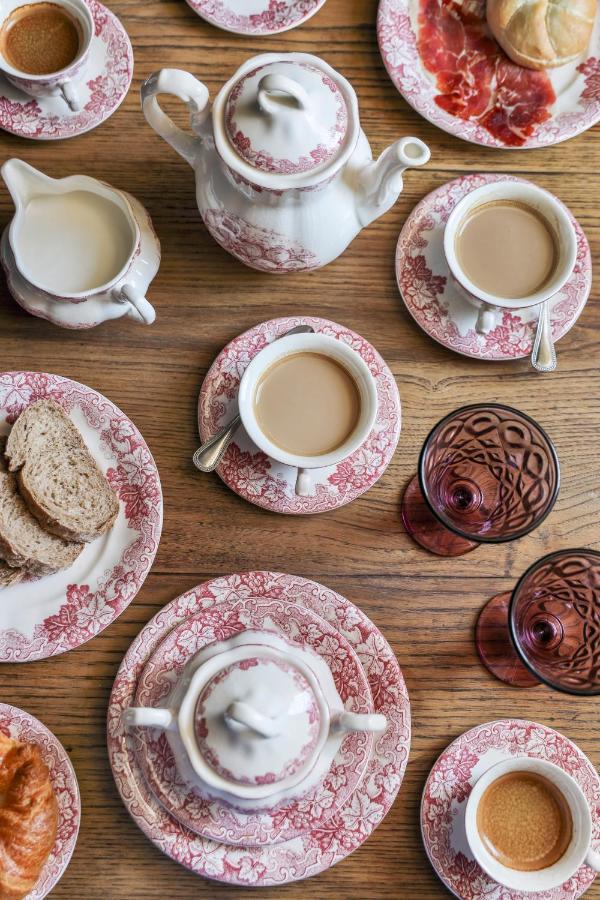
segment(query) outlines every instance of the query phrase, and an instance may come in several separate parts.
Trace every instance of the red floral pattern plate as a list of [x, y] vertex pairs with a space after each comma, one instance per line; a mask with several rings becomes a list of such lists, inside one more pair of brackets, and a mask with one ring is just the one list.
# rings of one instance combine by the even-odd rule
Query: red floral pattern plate
[[90, 57], [86, 75], [87, 81], [80, 86], [83, 108], [76, 112], [70, 111], [61, 97], [35, 99], [23, 93], [0, 76], [0, 128], [20, 137], [41, 140], [59, 140], [80, 135], [98, 126], [113, 114], [125, 98], [129, 89], [133, 74], [133, 52], [128, 35], [117, 17], [106, 7], [95, 0], [86, 0], [94, 18], [95, 30], [90, 49]]
[[383, 359], [366, 340], [347, 328], [322, 318], [296, 316], [270, 320], [254, 327], [236, 338], [221, 351], [205, 377], [198, 401], [198, 423], [201, 442], [205, 441], [237, 413], [237, 397], [239, 382], [250, 361], [267, 344], [299, 324], [310, 324], [317, 332], [331, 336], [348, 344], [361, 355], [376, 380], [379, 408], [374, 428], [364, 445], [337, 466], [322, 469], [315, 473], [315, 494], [311, 497], [298, 497], [295, 493], [296, 469], [279, 463], [261, 452], [240, 427], [216, 472], [234, 492], [250, 502], [274, 512], [301, 515], [320, 513], [340, 507], [352, 501], [372, 487], [385, 471], [396, 449], [401, 429], [401, 413], [400, 398], [394, 377]]
[[476, 780], [495, 763], [516, 756], [526, 756], [547, 760], [564, 769], [577, 781], [589, 801], [594, 817], [594, 842], [600, 848], [600, 778], [591, 763], [578, 747], [558, 732], [544, 725], [518, 719], [504, 719], [477, 726], [460, 736], [442, 753], [431, 770], [424, 789], [421, 807], [421, 826], [423, 842], [431, 864], [442, 882], [459, 900], [577, 900], [594, 881], [595, 874], [588, 866], [582, 866], [570, 880], [557, 889], [540, 892], [518, 892], [498, 885], [479, 866], [471, 855], [466, 839], [464, 824], [464, 812], [466, 801]]
[[37, 745], [49, 770], [52, 786], [57, 799], [59, 814], [57, 834], [55, 844], [43, 868], [39, 879], [34, 888], [27, 896], [26, 900], [41, 900], [51, 892], [67, 868], [76, 844], [80, 825], [81, 807], [79, 790], [76, 775], [68, 755], [60, 742], [41, 722], [25, 711], [0, 702], [0, 732], [13, 739]]
[[[380, 0], [377, 25], [379, 48], [390, 78], [405, 100], [428, 121], [459, 138], [485, 146], [507, 149], [536, 148], [552, 145], [578, 135], [600, 121], [600, 18], [598, 14], [587, 52], [577, 61], [547, 72], [534, 72], [511, 63], [488, 32], [485, 23], [485, 0], [461, 4], [448, 0]], [[444, 64], [436, 71], [441, 60]]]
[[[163, 609], [144, 627], [127, 652], [114, 683], [108, 710], [108, 751], [114, 777], [124, 803], [137, 825], [164, 853], [201, 876], [237, 885], [250, 886], [280, 885], [314, 875], [339, 862], [366, 840], [391, 807], [402, 782], [410, 747], [410, 705], [403, 677], [393, 652], [379, 631], [361, 611], [343, 597], [317, 583], [300, 577], [270, 572], [252, 572], [219, 578], [201, 585], [178, 598]], [[320, 827], [290, 841], [264, 847], [236, 847], [198, 837], [169, 816], [151, 792], [138, 765], [131, 735], [121, 733], [122, 711], [133, 703], [139, 678], [149, 657], [175, 624], [203, 610], [213, 611], [216, 620], [214, 640], [221, 636], [218, 606], [231, 610], [231, 604], [248, 597], [288, 600], [315, 612], [351, 643], [367, 675], [375, 711], [385, 714], [389, 722], [385, 733], [376, 739], [373, 753], [363, 780], [343, 808]]]
[[46, 658], [78, 647], [99, 633], [118, 617], [134, 598], [148, 574], [158, 547], [162, 525], [162, 494], [158, 472], [150, 451], [136, 427], [112, 402], [91, 388], [57, 375], [31, 372], [0, 372], [0, 434], [5, 434], [24, 408], [41, 398], [52, 398], [64, 408], [82, 433], [87, 445], [120, 499], [120, 511], [112, 530], [87, 545], [71, 568], [35, 581], [26, 581], [1, 590], [0, 609], [0, 662], [21, 662]]
[[[281, 842], [321, 826], [344, 806], [363, 776], [372, 751], [373, 737], [366, 733], [347, 734], [327, 776], [307, 794], [293, 801], [280, 804], [276, 807], [248, 813], [210, 799], [181, 776], [176, 769], [173, 754], [165, 735], [156, 730], [141, 728], [137, 733], [136, 757], [138, 763], [155, 795], [170, 814], [188, 828], [206, 838], [230, 844], [257, 845]], [[137, 686], [135, 705], [150, 707], [168, 705], [166, 700], [190, 659], [213, 640], [226, 640], [244, 630], [269, 631], [309, 647], [325, 660], [333, 675], [336, 687], [346, 709], [354, 712], [369, 713], [374, 709], [366, 676], [348, 640], [338, 631], [310, 610], [283, 599], [249, 597], [231, 605], [225, 603], [187, 618], [171, 630], [148, 659]]]
[[200, 16], [217, 27], [233, 33], [247, 35], [264, 35], [275, 34], [289, 30], [302, 24], [312, 17], [327, 0], [187, 0], [190, 7]]
[[[455, 206], [468, 192], [497, 180], [523, 181], [512, 176], [475, 174], [458, 178], [443, 185], [426, 196], [413, 210], [401, 231], [396, 250], [396, 276], [401, 295], [409, 312], [418, 325], [431, 337], [446, 348], [470, 357], [493, 361], [519, 359], [531, 355], [539, 313], [538, 306], [530, 309], [502, 310], [498, 315], [498, 325], [485, 336], [475, 331], [478, 310], [461, 295], [453, 282], [443, 251], [443, 236], [445, 224]], [[575, 270], [565, 286], [548, 302], [554, 341], [560, 340], [576, 323], [589, 297], [592, 280], [592, 260], [588, 242], [580, 224], [570, 215], [577, 233], [578, 249]]]

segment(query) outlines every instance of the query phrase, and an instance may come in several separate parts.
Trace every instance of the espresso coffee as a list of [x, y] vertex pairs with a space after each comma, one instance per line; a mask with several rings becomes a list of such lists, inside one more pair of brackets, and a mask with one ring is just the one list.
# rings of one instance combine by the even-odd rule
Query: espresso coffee
[[465, 218], [457, 230], [455, 247], [458, 261], [464, 273], [477, 288], [500, 298], [517, 300], [531, 296], [546, 285], [555, 271], [559, 255], [554, 231], [541, 213], [527, 204], [509, 200], [498, 200], [482, 204], [471, 211]]
[[0, 34], [0, 51], [10, 65], [21, 72], [33, 75], [45, 75], [61, 71], [72, 63], [79, 53], [81, 38], [80, 27], [77, 21], [61, 6], [48, 2], [40, 2], [19, 7], [12, 12], [4, 22]]
[[281, 358], [268, 368], [259, 380], [254, 399], [254, 408], [257, 421], [261, 429], [271, 442], [286, 452], [302, 456], [315, 456], [329, 453], [337, 449], [351, 436], [359, 421], [361, 406], [358, 386], [345, 367], [329, 356], [316, 352], [298, 352]]
[[573, 827], [569, 805], [562, 793], [548, 778], [531, 771], [512, 771], [491, 783], [481, 797], [477, 811], [477, 828], [481, 839], [488, 852], [501, 864], [514, 870], [524, 871], [537, 871], [551, 866], [563, 856], [571, 842]]

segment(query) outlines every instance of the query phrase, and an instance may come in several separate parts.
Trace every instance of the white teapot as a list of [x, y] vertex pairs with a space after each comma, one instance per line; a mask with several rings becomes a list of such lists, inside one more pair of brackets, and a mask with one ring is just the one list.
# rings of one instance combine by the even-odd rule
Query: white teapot
[[242, 808], [272, 807], [284, 799], [304, 793], [321, 779], [330, 767], [345, 735], [351, 731], [383, 732], [387, 724], [385, 716], [377, 714], [359, 714], [346, 711], [327, 664], [312, 650], [272, 633], [247, 630], [226, 641], [214, 643], [201, 651], [189, 662], [163, 708], [131, 707], [123, 712], [124, 727], [150, 727], [165, 730], [179, 771], [183, 778], [207, 794]]
[[[403, 187], [402, 171], [425, 164], [431, 156], [426, 144], [415, 138], [404, 138], [389, 146], [375, 163], [367, 140], [360, 127], [356, 94], [348, 81], [317, 56], [302, 53], [268, 54], [249, 59], [218, 93], [211, 110], [207, 87], [186, 71], [165, 68], [151, 75], [142, 87], [142, 106], [147, 121], [196, 171], [197, 201], [203, 220], [217, 242], [245, 264], [262, 271], [278, 273], [315, 269], [337, 258], [362, 228], [392, 207]], [[184, 133], [161, 109], [156, 96], [162, 93], [176, 95], [188, 105], [192, 134]]]

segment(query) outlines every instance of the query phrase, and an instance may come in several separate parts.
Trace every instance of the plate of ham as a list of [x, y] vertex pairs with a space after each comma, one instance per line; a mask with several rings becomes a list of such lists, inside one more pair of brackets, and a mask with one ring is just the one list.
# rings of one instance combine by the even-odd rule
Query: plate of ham
[[507, 149], [525, 149], [549, 146], [578, 135], [600, 121], [600, 13], [596, 17], [587, 49], [572, 61], [554, 68], [536, 69], [526, 68], [510, 60], [492, 35], [487, 23], [485, 0], [380, 0], [378, 16], [378, 42], [385, 66], [395, 86], [411, 106], [430, 122], [459, 138], [484, 146]]

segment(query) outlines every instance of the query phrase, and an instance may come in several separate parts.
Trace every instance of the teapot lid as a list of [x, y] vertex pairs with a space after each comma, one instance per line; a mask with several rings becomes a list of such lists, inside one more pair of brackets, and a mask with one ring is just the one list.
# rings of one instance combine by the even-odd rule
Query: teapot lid
[[327, 167], [338, 155], [346, 143], [351, 115], [345, 95], [332, 70], [315, 57], [294, 54], [294, 58], [275, 58], [246, 72], [232, 86], [225, 101], [224, 114], [225, 131], [230, 144], [237, 155], [253, 168], [272, 175], [297, 175], [314, 173]]
[[324, 722], [322, 705], [305, 674], [285, 659], [261, 653], [260, 647], [254, 647], [245, 658], [239, 659], [218, 671], [204, 686], [196, 702], [194, 716], [194, 731], [198, 749], [208, 767], [231, 785], [275, 785], [297, 774], [309, 764], [317, 751]]

